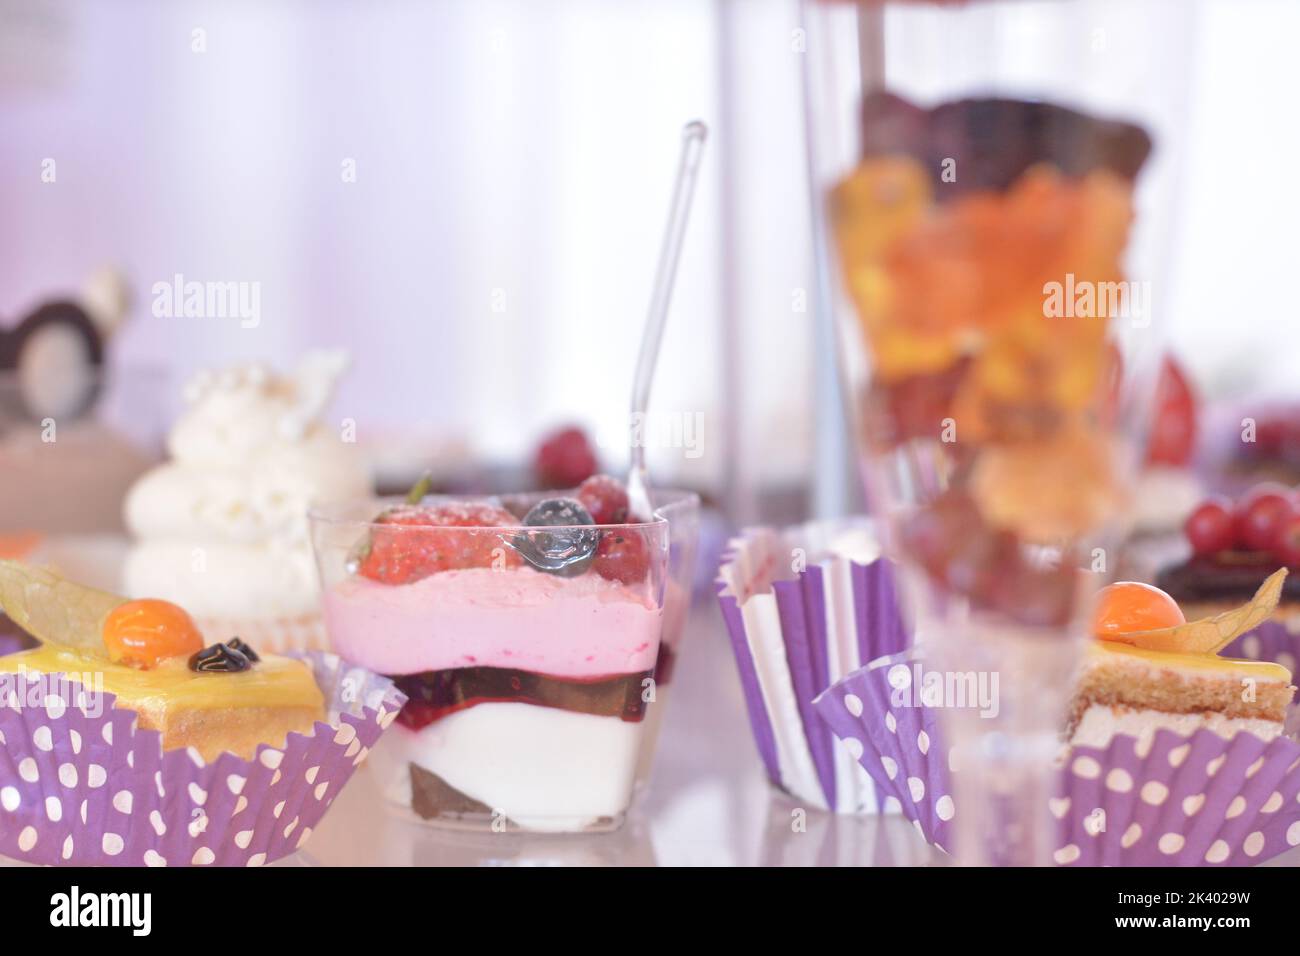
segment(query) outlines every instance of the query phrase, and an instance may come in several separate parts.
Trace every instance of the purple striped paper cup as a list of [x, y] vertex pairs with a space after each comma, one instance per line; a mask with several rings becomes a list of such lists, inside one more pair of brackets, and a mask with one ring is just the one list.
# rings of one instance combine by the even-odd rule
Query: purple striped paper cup
[[[813, 711], [812, 701], [831, 684], [874, 658], [909, 646], [911, 634], [899, 611], [891, 562], [871, 555], [875, 549], [869, 522], [859, 520], [810, 523], [789, 529], [755, 528], [734, 539], [717, 576], [718, 596], [736, 660], [753, 735], [769, 779], [780, 789], [817, 808], [849, 813], [874, 812], [882, 809], [884, 795]], [[861, 561], [850, 554], [866, 553]]]

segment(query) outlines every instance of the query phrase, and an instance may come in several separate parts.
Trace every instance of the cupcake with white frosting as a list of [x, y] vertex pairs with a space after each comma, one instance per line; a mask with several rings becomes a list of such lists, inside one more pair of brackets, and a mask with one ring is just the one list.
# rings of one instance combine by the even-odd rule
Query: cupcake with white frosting
[[281, 375], [260, 364], [198, 375], [186, 388], [188, 407], [167, 438], [170, 461], [148, 472], [132, 488], [125, 503], [125, 521], [136, 539], [125, 566], [125, 586], [130, 595], [162, 598], [187, 607], [214, 641], [238, 635], [276, 649], [323, 646], [318, 586], [307, 526], [307, 510], [315, 503], [370, 494], [370, 478], [356, 446], [321, 417], [348, 359], [340, 352], [317, 352], [307, 355], [290, 375]]

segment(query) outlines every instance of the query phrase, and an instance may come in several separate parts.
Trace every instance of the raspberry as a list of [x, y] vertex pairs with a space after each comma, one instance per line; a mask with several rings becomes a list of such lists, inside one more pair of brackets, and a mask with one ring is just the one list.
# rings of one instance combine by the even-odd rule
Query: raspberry
[[626, 584], [632, 584], [645, 580], [649, 569], [649, 550], [643, 535], [628, 528], [604, 532], [597, 550], [593, 569], [604, 578]]
[[586, 508], [597, 525], [620, 524], [627, 522], [629, 503], [628, 495], [621, 483], [607, 475], [599, 474], [586, 479], [577, 489], [575, 496]]
[[[490, 504], [458, 502], [430, 506], [404, 505], [393, 508], [380, 515], [372, 528], [369, 548], [357, 570], [362, 576], [387, 584], [407, 584], [446, 570], [495, 567], [518, 567], [521, 562], [518, 554], [506, 545], [499, 535], [478, 529], [515, 526], [518, 522], [508, 511]], [[475, 529], [457, 532], [449, 528]]]
[[584, 432], [578, 427], [569, 427], [553, 433], [540, 446], [535, 456], [534, 467], [540, 485], [545, 488], [568, 488], [576, 486], [594, 474], [598, 466], [596, 457]]

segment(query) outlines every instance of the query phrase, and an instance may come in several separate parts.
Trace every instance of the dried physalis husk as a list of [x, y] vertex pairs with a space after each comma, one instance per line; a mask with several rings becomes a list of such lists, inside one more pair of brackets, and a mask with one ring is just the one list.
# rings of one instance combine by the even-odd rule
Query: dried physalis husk
[[1238, 637], [1251, 631], [1270, 618], [1279, 602], [1288, 570], [1283, 566], [1266, 579], [1249, 602], [1237, 608], [1206, 618], [1172, 627], [1146, 631], [1119, 633], [1109, 639], [1151, 650], [1200, 654], [1216, 654]]
[[0, 608], [21, 628], [43, 643], [69, 648], [93, 656], [108, 656], [102, 636], [103, 622], [110, 612], [126, 600], [116, 595], [69, 582], [49, 569], [33, 567], [17, 561], [0, 560]]

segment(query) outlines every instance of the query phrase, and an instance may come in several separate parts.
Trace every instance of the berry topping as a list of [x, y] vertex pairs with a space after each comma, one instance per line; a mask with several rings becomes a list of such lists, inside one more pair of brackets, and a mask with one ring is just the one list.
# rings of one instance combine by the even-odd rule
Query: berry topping
[[530, 509], [524, 520], [525, 525], [533, 527], [553, 527], [563, 529], [554, 531], [521, 532], [509, 543], [531, 565], [539, 570], [567, 577], [576, 576], [586, 571], [591, 564], [602, 534], [593, 527], [586, 527], [594, 524], [592, 516], [578, 500], [571, 498], [550, 498], [539, 502]]
[[628, 520], [629, 500], [626, 490], [620, 482], [608, 475], [600, 474], [586, 479], [577, 489], [575, 497], [590, 513], [596, 525], [622, 524]]
[[649, 550], [643, 535], [631, 529], [620, 528], [603, 533], [596, 555], [594, 565], [595, 571], [604, 578], [626, 584], [633, 584], [645, 580], [649, 567]]
[[501, 535], [485, 529], [514, 526], [518, 522], [508, 511], [495, 505], [475, 502], [452, 502], [433, 505], [403, 505], [387, 510], [375, 520], [368, 543], [358, 561], [357, 573], [376, 581], [395, 585], [411, 583], [441, 571], [474, 568], [517, 567], [520, 559], [504, 545]]
[[192, 655], [189, 661], [189, 669], [201, 673], [233, 673], [248, 670], [253, 662], [241, 651], [226, 643], [218, 643], [205, 648]]
[[1274, 543], [1274, 555], [1281, 562], [1291, 567], [1300, 567], [1300, 513], [1295, 513], [1279, 527]]
[[231, 649], [240, 652], [248, 659], [250, 663], [259, 663], [261, 659], [252, 647], [238, 637], [236, 637], [225, 643]]
[[116, 607], [105, 618], [102, 629], [103, 641], [112, 662], [144, 669], [154, 668], [163, 659], [193, 654], [203, 647], [202, 635], [188, 613], [177, 605], [165, 601], [149, 599], [126, 602]]
[[1232, 502], [1223, 497], [1214, 497], [1200, 504], [1188, 517], [1184, 525], [1184, 533], [1196, 554], [1210, 554], [1233, 549], [1236, 544], [1236, 523], [1233, 512]]
[[1248, 550], [1271, 551], [1280, 528], [1289, 520], [1293, 513], [1290, 490], [1281, 486], [1261, 485], [1251, 491], [1238, 505], [1236, 516], [1239, 544]]
[[584, 432], [578, 427], [568, 427], [551, 434], [540, 446], [535, 456], [534, 470], [542, 488], [570, 488], [578, 485], [594, 474], [598, 466], [596, 457]]
[[1175, 627], [1185, 623], [1185, 618], [1177, 603], [1165, 592], [1153, 586], [1137, 582], [1118, 582], [1105, 587], [1099, 592], [1093, 620], [1093, 634], [1100, 639], [1117, 639], [1119, 635]]

